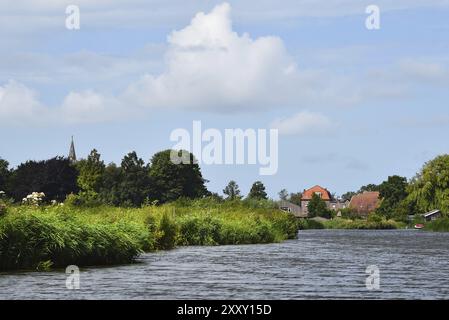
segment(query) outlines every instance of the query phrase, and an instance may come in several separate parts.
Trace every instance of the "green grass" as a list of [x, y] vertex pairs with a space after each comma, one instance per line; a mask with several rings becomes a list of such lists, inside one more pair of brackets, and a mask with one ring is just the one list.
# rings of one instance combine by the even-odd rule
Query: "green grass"
[[80, 266], [121, 264], [133, 262], [142, 252], [171, 249], [177, 246], [196, 245], [213, 245], [246, 244], [279, 242], [296, 236], [297, 222], [293, 216], [271, 208], [267, 202], [259, 206], [240, 202], [230, 203], [218, 203], [198, 200], [155, 207], [151, 206], [138, 209], [108, 207], [82, 208], [69, 206], [36, 208], [24, 206], [8, 207], [7, 213], [0, 217], [0, 271], [19, 269], [47, 269], [51, 267], [64, 267], [71, 264]]
[[444, 217], [430, 222], [425, 223], [425, 230], [437, 232], [449, 232], [449, 219], [448, 217]]
[[380, 230], [391, 229], [396, 229], [404, 227], [402, 224], [393, 220], [368, 220], [356, 219], [354, 220], [342, 218], [333, 218], [335, 219], [325, 221], [305, 220], [301, 222], [299, 228], [304, 230], [307, 229], [352, 229], [367, 230], [376, 229]]

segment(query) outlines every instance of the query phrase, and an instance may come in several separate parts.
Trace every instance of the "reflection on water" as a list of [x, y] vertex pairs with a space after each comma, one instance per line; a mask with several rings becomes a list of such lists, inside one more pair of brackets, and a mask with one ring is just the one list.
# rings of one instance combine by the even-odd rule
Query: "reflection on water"
[[[449, 281], [447, 277], [449, 270], [449, 233], [431, 233], [407, 230], [389, 231], [373, 231], [312, 230], [299, 232], [298, 239], [278, 244], [211, 247], [185, 247], [170, 251], [143, 255], [137, 264], [103, 268], [81, 268], [80, 290], [66, 290], [66, 275], [63, 271], [51, 272], [34, 272], [0, 274], [0, 299], [194, 299], [404, 299], [449, 299]], [[366, 289], [365, 282], [368, 275], [364, 272], [369, 265], [377, 265], [380, 270], [380, 290], [372, 291]]]

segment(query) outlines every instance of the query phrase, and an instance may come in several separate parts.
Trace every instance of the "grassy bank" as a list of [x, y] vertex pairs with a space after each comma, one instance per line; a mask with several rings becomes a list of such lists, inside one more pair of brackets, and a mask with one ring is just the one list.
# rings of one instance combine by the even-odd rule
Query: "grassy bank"
[[449, 232], [449, 218], [445, 217], [429, 222], [425, 223], [425, 230], [437, 232]]
[[397, 222], [393, 220], [379, 219], [366, 220], [360, 219], [355, 219], [355, 220], [340, 218], [336, 218], [334, 219], [325, 221], [305, 220], [300, 221], [299, 228], [303, 230], [310, 229], [343, 229], [376, 230], [397, 229], [405, 227], [402, 223]]
[[140, 209], [131, 209], [110, 207], [80, 208], [67, 206], [34, 208], [25, 206], [9, 207], [6, 214], [0, 217], [0, 271], [19, 269], [46, 269], [50, 267], [64, 267], [71, 264], [80, 266], [130, 263], [143, 252], [171, 249], [176, 246], [197, 245], [248, 244], [278, 242], [296, 236], [297, 222], [291, 215], [269, 207], [239, 203], [205, 203], [198, 200], [187, 203], [145, 207]]

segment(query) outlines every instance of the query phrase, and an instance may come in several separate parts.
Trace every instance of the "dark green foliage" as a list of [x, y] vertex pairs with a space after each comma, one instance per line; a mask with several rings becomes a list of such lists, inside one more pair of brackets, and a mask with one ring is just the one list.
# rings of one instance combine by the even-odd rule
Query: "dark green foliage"
[[265, 190], [265, 187], [261, 181], [256, 181], [252, 186], [248, 195], [248, 198], [251, 199], [259, 199], [257, 200], [267, 199], [267, 194]]
[[225, 199], [229, 200], [232, 200], [241, 199], [242, 196], [241, 195], [238, 184], [233, 180], [231, 180], [228, 184], [223, 191], [223, 193], [228, 197]]
[[151, 181], [148, 172], [148, 168], [142, 159], [137, 156], [136, 152], [131, 152], [124, 157], [121, 164], [121, 177], [119, 187], [119, 193], [120, 203], [127, 206], [132, 206], [136, 207], [141, 206], [150, 195]]
[[379, 187], [380, 197], [382, 201], [379, 207], [376, 212], [388, 218], [398, 215], [399, 211], [399, 207], [401, 203], [407, 196], [407, 191], [408, 183], [406, 178], [395, 175], [388, 177], [388, 180], [383, 182]]
[[78, 161], [76, 165], [79, 172], [77, 179], [78, 186], [81, 189], [80, 194], [87, 201], [94, 201], [98, 199], [98, 194], [102, 186], [103, 178], [105, 170], [105, 166], [104, 162], [100, 160], [100, 155], [95, 148], [93, 149], [86, 160], [82, 160]]
[[1, 158], [0, 159], [0, 191], [6, 192], [8, 191], [8, 187], [7, 185], [10, 175], [9, 167], [9, 163], [5, 160]]
[[78, 192], [77, 179], [78, 174], [76, 169], [67, 158], [56, 157], [51, 159], [43, 161], [28, 161], [20, 165], [12, 172], [10, 187], [10, 193], [16, 201], [20, 201], [29, 194], [33, 192], [44, 192], [46, 196], [47, 201], [53, 200], [64, 201], [68, 194]]
[[311, 217], [318, 217], [329, 218], [331, 217], [331, 213], [326, 204], [324, 200], [322, 200], [320, 196], [316, 194], [313, 194], [312, 198], [308, 204], [308, 216]]
[[291, 193], [288, 199], [288, 201], [292, 203], [297, 205], [301, 205], [302, 193], [298, 192], [299, 193]]
[[418, 211], [422, 213], [437, 209], [441, 210], [445, 214], [449, 214], [449, 155], [442, 155], [427, 163], [411, 182], [410, 189], [410, 193], [407, 200], [415, 204]]
[[200, 168], [195, 159], [193, 154], [189, 153], [190, 163], [186, 164], [182, 163], [176, 164], [172, 162], [170, 157], [172, 150], [165, 150], [154, 155], [151, 160], [150, 175], [152, 182], [153, 189], [152, 197], [159, 200], [162, 203], [175, 200], [181, 197], [192, 198], [198, 198], [207, 195], [207, 190], [205, 186], [206, 181], [202, 176]]
[[287, 190], [286, 189], [282, 189], [278, 194], [279, 195], [279, 199], [282, 200], [287, 201], [288, 199], [288, 195], [289, 195]]
[[346, 193], [341, 196], [343, 197], [341, 197], [343, 201], [349, 201], [353, 198], [352, 197], [356, 195], [358, 193], [354, 192], [350, 191], [351, 192], [346, 192]]
[[356, 193], [370, 192], [379, 191], [379, 185], [373, 184], [369, 184], [365, 186], [362, 186], [358, 192]]

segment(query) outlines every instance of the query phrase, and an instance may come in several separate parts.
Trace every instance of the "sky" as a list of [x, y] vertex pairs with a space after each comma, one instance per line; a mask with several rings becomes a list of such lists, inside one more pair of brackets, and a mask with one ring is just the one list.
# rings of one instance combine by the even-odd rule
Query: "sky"
[[[268, 0], [224, 1], [64, 0], [2, 0], [0, 6], [0, 156], [15, 166], [27, 160], [40, 160], [59, 155], [66, 157], [73, 134], [78, 157], [84, 157], [95, 147], [105, 162], [120, 162], [125, 154], [134, 150], [147, 162], [155, 152], [174, 147], [169, 134], [180, 127], [192, 131], [193, 121], [200, 120], [203, 128], [279, 129], [279, 167], [276, 175], [260, 176], [259, 165], [201, 165], [209, 190], [221, 193], [229, 180], [236, 180], [243, 194], [247, 194], [254, 180], [262, 180], [270, 197], [276, 198], [281, 189], [297, 192], [318, 184], [339, 195], [370, 183], [380, 183], [394, 173], [411, 179], [425, 162], [440, 154], [449, 153], [449, 0], [431, 0], [361, 1], [354, 0], [280, 1]], [[370, 30], [365, 27], [367, 5], [377, 5], [380, 11], [380, 29]], [[80, 30], [66, 29], [67, 5], [78, 5], [80, 12]]]

